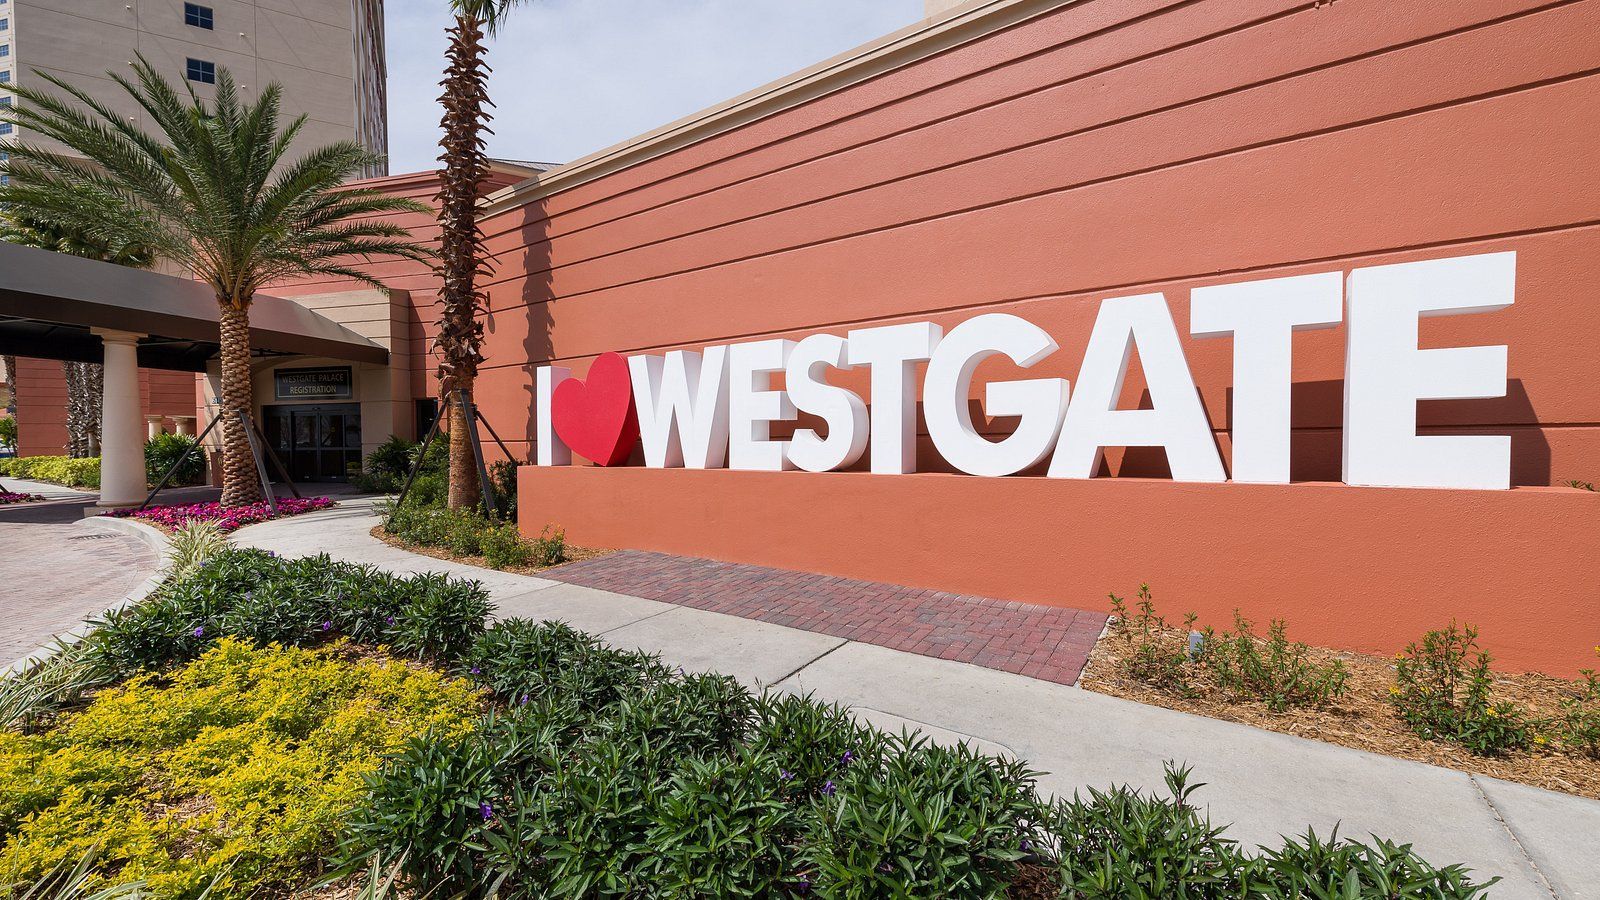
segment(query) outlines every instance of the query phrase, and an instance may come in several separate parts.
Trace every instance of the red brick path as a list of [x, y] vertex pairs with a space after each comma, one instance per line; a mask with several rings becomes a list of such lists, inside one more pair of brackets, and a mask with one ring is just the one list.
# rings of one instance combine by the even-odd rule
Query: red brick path
[[631, 550], [554, 568], [541, 576], [569, 583], [786, 626], [939, 658], [963, 662], [1065, 684], [1075, 684], [1107, 619], [1104, 613], [1061, 607], [1051, 607], [757, 566]]

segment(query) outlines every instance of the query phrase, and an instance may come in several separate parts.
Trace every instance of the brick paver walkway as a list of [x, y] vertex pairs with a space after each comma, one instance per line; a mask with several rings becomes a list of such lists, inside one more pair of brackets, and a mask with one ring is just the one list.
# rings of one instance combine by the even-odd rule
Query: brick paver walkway
[[981, 666], [1065, 684], [1075, 684], [1108, 617], [1103, 613], [1063, 607], [1052, 607], [794, 571], [640, 551], [621, 551], [596, 559], [564, 565], [540, 574], [554, 580], [781, 625], [914, 653]]
[[106, 610], [154, 572], [159, 563], [156, 553], [139, 539], [106, 530], [74, 524], [19, 522], [0, 517], [0, 670], [38, 650], [53, 637]]

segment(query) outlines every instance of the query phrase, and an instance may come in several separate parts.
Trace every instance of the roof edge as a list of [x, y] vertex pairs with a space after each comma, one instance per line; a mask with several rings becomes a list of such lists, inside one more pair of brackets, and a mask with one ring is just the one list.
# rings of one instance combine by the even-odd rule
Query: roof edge
[[625, 168], [653, 159], [842, 89], [1078, 0], [969, 0], [956, 7], [676, 121], [491, 193], [479, 205], [484, 215], [497, 214], [595, 180]]

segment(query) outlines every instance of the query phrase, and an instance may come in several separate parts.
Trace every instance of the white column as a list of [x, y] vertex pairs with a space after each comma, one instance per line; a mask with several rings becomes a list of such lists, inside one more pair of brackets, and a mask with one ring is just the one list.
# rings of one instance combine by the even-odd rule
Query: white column
[[179, 416], [174, 417], [175, 429], [175, 433], [182, 436], [194, 437], [196, 434], [196, 418], [191, 416]]
[[104, 375], [101, 442], [101, 486], [98, 507], [115, 507], [137, 505], [145, 498], [144, 436], [142, 407], [135, 346], [141, 334], [105, 329], [92, 329], [102, 340], [104, 352]]
[[147, 440], [152, 440], [163, 433], [163, 421], [164, 417], [159, 415], [145, 415]]

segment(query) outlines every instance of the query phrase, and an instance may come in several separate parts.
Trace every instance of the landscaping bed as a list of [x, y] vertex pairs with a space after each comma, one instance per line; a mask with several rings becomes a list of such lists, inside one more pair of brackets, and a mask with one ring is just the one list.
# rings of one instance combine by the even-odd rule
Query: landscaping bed
[[525, 575], [536, 575], [557, 565], [597, 558], [615, 552], [614, 550], [579, 547], [563, 543], [558, 562], [538, 563], [534, 562], [524, 565], [511, 564], [501, 560], [499, 566], [492, 565], [489, 559], [481, 553], [475, 554], [465, 554], [453, 552], [446, 546], [431, 546], [407, 540], [390, 532], [381, 522], [369, 531], [372, 536], [391, 546], [437, 559]]
[[174, 541], [175, 571], [147, 602], [107, 616], [83, 641], [21, 676], [0, 679], [0, 893], [36, 884], [55, 867], [89, 859], [87, 889], [136, 883], [157, 899], [350, 893], [368, 880], [368, 896], [549, 898], [553, 897], [1102, 898], [1479, 897], [1485, 886], [1457, 867], [1436, 869], [1401, 845], [1306, 836], [1261, 849], [1239, 847], [1197, 807], [1196, 777], [1171, 765], [1165, 790], [1149, 793], [1114, 786], [1071, 799], [1041, 798], [1027, 763], [874, 729], [837, 706], [790, 694], [753, 693], [725, 675], [686, 673], [646, 654], [619, 650], [561, 624], [508, 620], [488, 626], [489, 601], [479, 584], [433, 575], [404, 578], [322, 557], [290, 560], [218, 544], [214, 526], [207, 538]]
[[270, 504], [265, 500], [244, 506], [224, 507], [218, 501], [184, 504], [151, 506], [142, 510], [135, 508], [111, 510], [107, 515], [118, 518], [133, 518], [150, 523], [170, 533], [191, 523], [204, 522], [212, 523], [224, 532], [231, 532], [243, 527], [277, 518], [283, 518], [332, 507], [337, 502], [326, 496], [307, 498], [282, 498], [277, 500], [278, 511], [274, 513]]
[[8, 491], [0, 491], [0, 506], [38, 502], [43, 502], [46, 498], [41, 495]]
[[[1214, 667], [1192, 657], [1189, 640], [1196, 623], [1179, 626], [1154, 614], [1153, 607], [1141, 612], [1123, 612], [1095, 647], [1079, 684], [1087, 689], [1132, 700], [1369, 751], [1485, 775], [1590, 798], [1600, 798], [1600, 689], [1593, 679], [1573, 682], [1532, 673], [1509, 674], [1485, 670], [1488, 702], [1482, 705], [1476, 720], [1501, 731], [1466, 735], [1461, 740], [1430, 731], [1432, 739], [1424, 737], [1404, 718], [1401, 701], [1411, 695], [1400, 687], [1400, 666], [1415, 667], [1415, 657], [1404, 653], [1393, 659], [1299, 645], [1280, 644], [1276, 664], [1268, 635], [1253, 638], [1264, 664], [1253, 688], [1224, 683]], [[1341, 689], [1274, 702], [1272, 685], [1293, 682], [1297, 665], [1303, 681], [1316, 682], [1319, 673], [1340, 672]], [[1471, 717], [1465, 691], [1477, 649], [1459, 647], [1457, 717]], [[1455, 631], [1457, 645], [1466, 638], [1465, 630]], [[1523, 734], [1502, 734], [1506, 727], [1519, 728]], [[1304, 654], [1297, 664], [1292, 658], [1296, 647]]]

